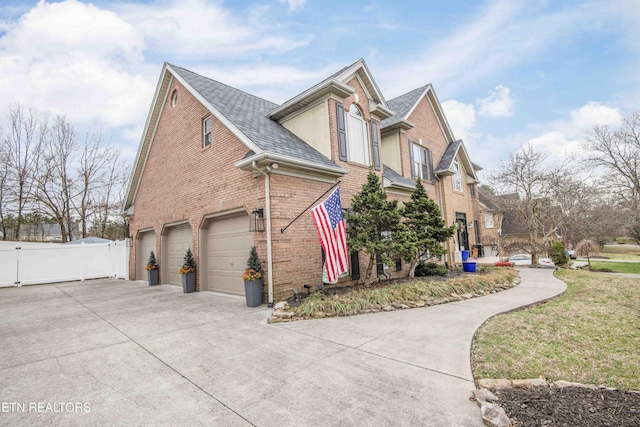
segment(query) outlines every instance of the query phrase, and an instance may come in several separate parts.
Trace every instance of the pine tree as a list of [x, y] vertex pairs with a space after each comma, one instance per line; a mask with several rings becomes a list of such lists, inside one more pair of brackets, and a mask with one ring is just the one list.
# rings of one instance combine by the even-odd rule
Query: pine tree
[[247, 261], [247, 269], [251, 269], [262, 274], [264, 274], [263, 270], [262, 269], [262, 265], [257, 253], [257, 249], [254, 245], [250, 250], [250, 255]]
[[407, 230], [400, 222], [401, 216], [397, 201], [388, 201], [387, 196], [380, 184], [378, 176], [370, 171], [366, 182], [362, 187], [361, 191], [353, 196], [350, 212], [345, 216], [349, 225], [347, 231], [349, 249], [355, 251], [364, 251], [370, 256], [364, 279], [365, 285], [369, 285], [373, 282], [372, 272], [378, 255], [385, 264], [393, 264], [392, 257], [396, 248], [395, 242]]
[[421, 257], [427, 252], [431, 257], [445, 254], [446, 250], [442, 244], [454, 234], [454, 226], [446, 227], [438, 205], [428, 195], [419, 178], [416, 182], [416, 187], [411, 196], [411, 200], [405, 203], [402, 213], [405, 219], [404, 224], [409, 229], [410, 238], [400, 240], [398, 250], [406, 261], [410, 263], [409, 276], [414, 277], [415, 269]]
[[154, 270], [158, 268], [156, 257], [154, 251], [151, 251], [148, 260], [146, 268], [148, 270]]
[[196, 268], [196, 263], [192, 253], [191, 248], [188, 248], [188, 249], [183, 260], [183, 266], [180, 270], [181, 275], [182, 274], [186, 274], [195, 272]]

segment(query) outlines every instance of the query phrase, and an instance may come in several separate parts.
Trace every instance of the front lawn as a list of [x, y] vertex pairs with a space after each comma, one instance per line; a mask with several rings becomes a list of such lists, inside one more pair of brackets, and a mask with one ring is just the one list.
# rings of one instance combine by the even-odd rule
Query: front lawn
[[607, 269], [617, 273], [621, 273], [640, 274], [640, 262], [615, 262], [599, 261], [591, 260], [591, 264], [592, 268], [597, 269]]
[[543, 377], [550, 381], [560, 380], [609, 386], [630, 390], [640, 390], [640, 359], [638, 351], [640, 347], [640, 279], [601, 274], [585, 271], [560, 270], [556, 275], [567, 283], [567, 291], [552, 301], [524, 310], [499, 316], [489, 320], [477, 332], [472, 349], [472, 366], [475, 378], [498, 378], [519, 379]]

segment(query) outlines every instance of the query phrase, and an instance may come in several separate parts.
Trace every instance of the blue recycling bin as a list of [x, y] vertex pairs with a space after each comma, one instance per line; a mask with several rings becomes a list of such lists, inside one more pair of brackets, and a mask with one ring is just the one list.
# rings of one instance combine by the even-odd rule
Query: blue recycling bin
[[467, 262], [463, 262], [463, 270], [464, 272], [475, 273], [476, 271], [476, 262], [474, 261], [471, 261]]
[[468, 260], [469, 256], [469, 251], [467, 250], [462, 250], [461, 253], [462, 260], [463, 262]]

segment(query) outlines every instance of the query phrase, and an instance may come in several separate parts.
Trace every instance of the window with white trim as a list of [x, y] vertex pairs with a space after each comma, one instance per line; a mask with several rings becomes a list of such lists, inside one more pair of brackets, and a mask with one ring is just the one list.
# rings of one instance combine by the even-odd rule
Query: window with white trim
[[411, 143], [411, 151], [410, 155], [411, 163], [411, 175], [414, 179], [418, 177], [426, 180], [429, 179], [428, 158], [426, 149], [414, 143]]
[[484, 216], [485, 228], [489, 229], [490, 228], [494, 228], [494, 221], [493, 214], [489, 213], [485, 213]]
[[211, 143], [211, 117], [209, 116], [203, 119], [203, 147], [208, 147]]
[[462, 175], [460, 166], [458, 162], [454, 160], [453, 166], [454, 170], [453, 181], [453, 189], [456, 191], [461, 192], [463, 191], [462, 182]]
[[348, 160], [365, 165], [371, 165], [370, 156], [368, 129], [367, 122], [365, 122], [361, 110], [354, 104], [352, 104], [347, 114], [347, 142]]

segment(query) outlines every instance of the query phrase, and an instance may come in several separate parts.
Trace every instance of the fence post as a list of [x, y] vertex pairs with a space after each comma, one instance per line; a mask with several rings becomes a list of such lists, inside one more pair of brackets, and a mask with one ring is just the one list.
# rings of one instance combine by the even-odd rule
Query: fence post
[[83, 265], [81, 281], [85, 281], [86, 274], [86, 270], [87, 258], [88, 258], [86, 249], [85, 242], [81, 242], [81, 251], [82, 255], [81, 256], [83, 261], [82, 264]]
[[16, 287], [21, 287], [20, 276], [20, 256], [22, 247], [20, 243], [18, 244], [20, 245], [15, 248], [17, 252], [16, 263], [16, 279], [14, 283], [15, 288]]

